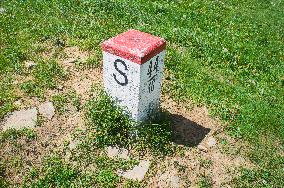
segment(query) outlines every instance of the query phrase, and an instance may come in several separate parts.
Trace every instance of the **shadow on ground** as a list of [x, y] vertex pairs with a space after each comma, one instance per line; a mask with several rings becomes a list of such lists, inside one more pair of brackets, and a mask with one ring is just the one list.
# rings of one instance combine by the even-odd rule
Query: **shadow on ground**
[[173, 136], [174, 134], [173, 142], [179, 145], [182, 145], [192, 147], [197, 146], [205, 137], [210, 131], [210, 129], [202, 126], [180, 115], [176, 114], [170, 114], [171, 122], [172, 122]]

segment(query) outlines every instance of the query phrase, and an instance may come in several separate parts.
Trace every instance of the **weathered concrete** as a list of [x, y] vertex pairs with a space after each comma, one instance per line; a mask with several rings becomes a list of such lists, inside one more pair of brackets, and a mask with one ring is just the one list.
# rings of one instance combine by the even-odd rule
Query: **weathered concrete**
[[12, 129], [13, 128], [19, 130], [19, 129], [28, 128], [33, 128], [36, 126], [37, 118], [37, 110], [34, 106], [34, 108], [19, 110], [21, 111], [16, 111], [14, 112], [9, 116], [4, 119], [4, 123], [3, 130], [4, 131], [8, 129]]
[[137, 121], [143, 121], [155, 113], [160, 108], [160, 100], [161, 84], [164, 65], [165, 51], [166, 44], [164, 39], [153, 36], [149, 34], [134, 30], [130, 30], [106, 41], [102, 45], [103, 50], [104, 68], [104, 84], [106, 92], [121, 106], [130, 117]]
[[180, 183], [180, 179], [178, 175], [177, 176], [175, 171], [166, 171], [166, 172], [162, 174], [159, 178], [158, 186], [165, 188], [163, 187], [177, 188], [181, 187]]
[[146, 160], [142, 160], [144, 161], [140, 161], [139, 165], [135, 166], [132, 170], [124, 171], [118, 171], [117, 173], [118, 175], [128, 179], [136, 180], [141, 181], [145, 178], [144, 177], [146, 174], [150, 166], [150, 161]]
[[52, 118], [55, 114], [55, 109], [52, 102], [45, 102], [38, 106], [39, 112], [42, 116], [50, 120], [52, 119]]
[[107, 147], [106, 148], [107, 156], [114, 159], [115, 158], [128, 160], [129, 158], [128, 154], [129, 154], [128, 150], [124, 148], [121, 148], [109, 146]]

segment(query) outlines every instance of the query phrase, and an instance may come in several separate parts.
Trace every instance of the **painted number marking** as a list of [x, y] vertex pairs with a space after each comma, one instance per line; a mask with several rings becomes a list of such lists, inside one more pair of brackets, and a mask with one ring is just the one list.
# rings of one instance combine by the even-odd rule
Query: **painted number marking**
[[125, 73], [121, 70], [119, 69], [117, 65], [119, 64], [117, 63], [121, 63], [124, 67], [125, 71], [129, 71], [128, 70], [127, 66], [125, 62], [119, 59], [116, 59], [114, 63], [114, 66], [118, 73], [124, 77], [124, 82], [119, 82], [121, 81], [117, 80], [117, 78], [116, 74], [113, 74], [114, 79], [118, 84], [122, 86], [126, 86], [128, 83], [128, 79], [126, 75], [126, 73]]
[[155, 89], [154, 86], [157, 76], [158, 70], [159, 72], [158, 67], [159, 69], [158, 65], [158, 61], [159, 57], [158, 55], [154, 64], [154, 65], [153, 67], [153, 63], [154, 62], [150, 61], [150, 65], [149, 65], [147, 73], [148, 77], [148, 92], [150, 93]]

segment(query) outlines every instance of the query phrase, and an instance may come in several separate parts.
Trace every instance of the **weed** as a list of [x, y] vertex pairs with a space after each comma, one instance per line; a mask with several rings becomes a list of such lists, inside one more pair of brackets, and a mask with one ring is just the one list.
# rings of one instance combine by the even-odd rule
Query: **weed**
[[[127, 170], [132, 168], [139, 163], [138, 161], [130, 159], [131, 160], [113, 159], [112, 159], [108, 157], [104, 154], [100, 154], [97, 150], [92, 150], [88, 148], [91, 146], [84, 147], [84, 145], [81, 145], [78, 149], [73, 155], [72, 161], [77, 163], [79, 166], [83, 167], [82, 170], [87, 169], [90, 169], [89, 166], [92, 166], [90, 171], [89, 171], [91, 175], [93, 178], [92, 185], [94, 185], [100, 187], [117, 187], [117, 185], [123, 180], [115, 173], [119, 170]], [[73, 169], [77, 169], [79, 168], [75, 168]]]
[[5, 142], [10, 141], [12, 141], [22, 137], [25, 137], [26, 139], [26, 141], [30, 141], [36, 138], [36, 133], [31, 129], [25, 129], [27, 128], [19, 130], [14, 129], [10, 129], [0, 133], [0, 145]]
[[181, 164], [177, 161], [174, 161], [174, 166], [178, 171], [179, 172], [183, 172], [184, 173], [188, 167], [185, 165]]
[[63, 93], [56, 95], [52, 96], [52, 100], [55, 106], [56, 111], [60, 114], [62, 114], [68, 111], [68, 106], [69, 104], [76, 108], [76, 110], [79, 110], [81, 106], [80, 97], [81, 96], [77, 95], [75, 91], [71, 91], [67, 93]]
[[134, 160], [130, 160], [126, 161], [121, 159], [111, 159], [104, 155], [98, 155], [94, 160], [94, 162], [96, 165], [97, 170], [96, 175], [96, 183], [101, 187], [116, 187], [121, 178], [115, 173], [118, 169], [121, 170], [127, 170], [132, 168], [139, 163], [138, 161]]
[[6, 113], [7, 113], [11, 111], [15, 108], [13, 104], [16, 98], [16, 96], [14, 92], [14, 87], [12, 83], [12, 77], [7, 75], [4, 76], [0, 75], [0, 112], [0, 119], [2, 119]]
[[116, 187], [116, 183], [118, 182], [119, 178], [113, 171], [107, 170], [101, 170], [96, 177], [96, 181], [99, 186], [102, 187], [112, 187], [110, 188]]
[[87, 105], [87, 117], [89, 120], [89, 128], [95, 132], [93, 140], [98, 147], [104, 147], [108, 145], [117, 145], [130, 147], [129, 146], [132, 137], [131, 134], [133, 131], [134, 124], [129, 119], [126, 115], [124, 115], [122, 111], [119, 107], [115, 106], [112, 100], [105, 94], [101, 90], [99, 97], [95, 98], [96, 99], [90, 101]]
[[0, 161], [0, 188], [4, 188], [9, 187], [9, 184], [5, 177], [6, 177], [6, 168], [4, 164], [3, 164], [1, 160]]
[[212, 161], [208, 159], [200, 159], [200, 163], [201, 167], [208, 168], [212, 165]]
[[159, 118], [154, 121], [150, 121], [146, 123], [138, 124], [133, 121], [126, 115], [124, 113], [122, 109], [116, 105], [114, 101], [102, 91], [99, 91], [100, 94], [96, 97], [88, 102], [87, 106], [87, 113], [86, 115], [89, 121], [88, 125], [89, 131], [93, 133], [89, 139], [93, 140], [96, 146], [102, 148], [109, 145], [116, 145], [128, 148], [131, 147], [135, 148], [141, 151], [149, 149], [153, 152], [161, 152], [168, 153], [172, 151], [170, 142], [171, 140], [171, 130], [169, 120], [165, 114]]
[[[1, 76], [0, 105], [0, 118], [14, 109], [13, 103], [15, 99], [12, 82], [4, 83], [3, 81], [7, 74], [22, 74], [22, 62], [39, 51], [32, 48], [33, 44], [51, 40], [56, 47], [63, 48], [67, 43], [76, 44], [85, 49], [97, 51], [98, 47], [101, 42], [123, 31], [134, 28], [163, 37], [168, 41], [167, 56], [165, 63], [166, 68], [169, 72], [169, 84], [164, 87], [164, 92], [176, 100], [191, 100], [198, 104], [203, 104], [211, 109], [211, 114], [215, 115], [228, 122], [230, 126], [227, 130], [232, 136], [240, 138], [250, 142], [253, 162], [258, 166], [258, 162], [262, 160], [266, 164], [265, 171], [260, 170], [257, 177], [248, 183], [254, 185], [263, 180], [271, 187], [282, 187], [281, 168], [274, 168], [284, 156], [278, 155], [277, 160], [272, 160], [268, 157], [259, 153], [253, 148], [257, 147], [259, 151], [273, 150], [280, 146], [268, 145], [272, 148], [266, 148], [267, 144], [261, 141], [261, 136], [272, 135], [266, 138], [270, 142], [283, 141], [284, 135], [283, 74], [283, 12], [284, 6], [283, 1], [276, 1], [253, 0], [240, 3], [236, 0], [226, 1], [193, 0], [175, 1], [120, 1], [59, 1], [3, 1], [0, 7], [5, 7], [6, 11], [0, 18], [1, 25], [0, 32], [0, 72]], [[46, 88], [40, 83], [46, 82], [46, 78], [39, 82], [35, 79], [22, 88], [32, 95], [41, 95]], [[278, 180], [268, 181], [278, 169]], [[274, 151], [279, 153], [279, 149]]]
[[241, 171], [241, 177], [235, 178], [234, 183], [239, 187], [270, 187], [270, 185], [277, 185], [277, 187], [284, 187], [284, 182], [278, 180], [283, 178], [284, 170], [284, 158], [280, 154], [283, 149], [281, 146], [276, 147], [270, 146], [275, 144], [275, 143], [264, 138], [262, 142], [265, 142], [265, 148], [263, 148], [263, 144], [255, 144], [254, 148], [255, 152], [248, 152], [247, 156], [258, 165], [254, 168], [250, 169], [244, 167]]
[[29, 174], [24, 179], [23, 187], [89, 187], [93, 184], [92, 177], [87, 174], [85, 174], [65, 163], [63, 161], [60, 157], [56, 156], [49, 156], [45, 161], [43, 165], [40, 169], [32, 169]]
[[90, 56], [85, 62], [80, 62], [76, 63], [76, 64], [78, 68], [90, 69], [99, 68], [101, 65], [101, 59], [97, 56], [99, 55], [92, 55], [94, 56]]
[[77, 111], [79, 111], [81, 107], [81, 102], [80, 95], [77, 95], [75, 91], [71, 91], [68, 96], [71, 104], [75, 107]]
[[202, 175], [199, 180], [198, 187], [201, 188], [211, 188], [212, 186], [212, 181], [210, 177], [208, 176]]
[[57, 84], [57, 82], [59, 82], [65, 79], [67, 74], [63, 71], [62, 67], [57, 64], [54, 60], [47, 61], [49, 62], [41, 61], [39, 62], [32, 71], [33, 79], [25, 82], [21, 85], [21, 89], [26, 93], [32, 96], [37, 96], [43, 98], [44, 98], [44, 91], [47, 89], [52, 89], [56, 88]]
[[108, 157], [104, 155], [98, 155], [94, 160], [95, 164], [96, 164], [98, 169], [111, 170], [116, 169], [125, 170], [135, 167], [133, 166], [138, 164], [138, 161], [134, 160], [126, 160], [128, 161], [121, 159], [111, 159]]
[[[32, 140], [36, 139], [36, 134], [33, 130], [29, 129], [20, 129], [22, 130], [11, 129], [1, 132], [0, 132], [0, 149], [1, 153], [0, 162], [0, 187], [6, 188], [12, 186], [14, 182], [8, 182], [9, 174], [9, 170], [13, 169], [14, 171], [18, 171], [23, 168], [23, 162], [22, 158], [18, 155], [17, 156], [17, 151], [21, 151], [22, 145], [18, 142], [24, 139], [26, 143], [33, 141]], [[9, 146], [8, 155], [6, 153], [5, 146]]]
[[175, 148], [171, 143], [172, 139], [172, 131], [170, 122], [168, 114], [164, 112], [162, 112], [159, 118], [152, 120], [147, 123], [143, 123], [137, 126], [137, 131], [138, 135], [136, 139], [136, 147], [137, 149], [142, 151], [148, 149], [150, 149], [151, 152], [155, 154], [163, 153], [164, 154], [172, 154]]
[[143, 187], [141, 183], [139, 181], [127, 180], [125, 184], [124, 183], [123, 188], [138, 188]]
[[6, 188], [10, 186], [10, 184], [6, 181], [8, 180], [6, 180], [2, 177], [0, 175], [0, 188]]
[[66, 95], [62, 94], [60, 94], [52, 96], [52, 101], [55, 107], [56, 111], [60, 114], [62, 114], [67, 111], [67, 107], [68, 99]]
[[36, 81], [30, 80], [25, 82], [20, 86], [23, 91], [28, 94], [33, 96], [37, 96], [41, 98], [45, 97], [44, 96], [43, 92], [43, 88], [38, 86], [35, 82]]

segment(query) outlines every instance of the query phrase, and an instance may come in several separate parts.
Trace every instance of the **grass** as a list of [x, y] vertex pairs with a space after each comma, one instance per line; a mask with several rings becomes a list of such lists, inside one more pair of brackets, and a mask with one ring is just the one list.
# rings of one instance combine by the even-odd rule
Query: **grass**
[[54, 103], [56, 111], [60, 114], [62, 114], [68, 111], [68, 106], [72, 105], [76, 110], [79, 110], [81, 107], [80, 96], [75, 93], [77, 92], [73, 91], [71, 91], [67, 93], [62, 93], [52, 96], [52, 102]]
[[134, 121], [130, 120], [128, 116], [124, 114], [122, 109], [115, 105], [114, 101], [101, 90], [97, 89], [96, 92], [96, 97], [89, 101], [87, 105], [87, 112], [86, 116], [88, 120], [88, 132], [93, 133], [88, 135], [88, 139], [93, 140], [93, 145], [100, 148], [103, 148], [110, 145], [118, 146], [128, 148], [136, 149], [140, 151], [144, 151], [149, 150], [154, 153], [160, 154], [164, 153], [169, 153], [173, 152], [171, 143], [172, 139], [172, 134], [169, 117], [163, 112], [157, 119], [143, 123], [139, 124], [135, 123]]
[[87, 174], [84, 174], [71, 166], [65, 163], [64, 162], [60, 157], [56, 156], [52, 156], [48, 158], [47, 158], [44, 163], [41, 169], [32, 169], [29, 173], [29, 175], [25, 177], [24, 182], [22, 187], [77, 187], [90, 187], [92, 182], [93, 177]]
[[16, 100], [16, 96], [14, 92], [14, 86], [12, 82], [12, 78], [10, 76], [4, 75], [0, 75], [1, 82], [0, 83], [0, 116], [1, 120], [4, 116], [4, 115], [11, 111], [15, 109], [14, 102]]
[[[0, 149], [3, 150], [5, 146], [9, 146], [12, 151], [6, 150], [6, 152], [13, 152], [8, 156], [5, 155], [5, 159], [0, 158], [0, 187], [81, 187], [117, 187], [118, 184], [124, 184], [124, 187], [140, 187], [140, 182], [128, 180], [123, 180], [115, 173], [118, 169], [123, 170], [127, 170], [133, 168], [133, 166], [138, 164], [139, 162], [133, 159], [128, 160], [116, 159], [111, 159], [99, 150], [93, 147], [90, 150], [90, 145], [80, 145], [76, 152], [72, 154], [70, 159], [66, 161], [66, 160], [61, 153], [54, 153], [47, 156], [42, 159], [43, 161], [40, 166], [32, 164], [30, 164], [28, 169], [23, 168], [23, 164], [27, 162], [25, 158], [20, 154], [26, 152], [22, 145], [24, 140], [25, 145], [36, 138], [36, 134], [33, 130], [27, 129], [18, 130], [13, 129], [0, 133]], [[17, 174], [20, 174], [23, 179], [22, 183], [20, 184], [8, 181], [11, 169], [16, 170]], [[87, 143], [93, 140], [84, 140], [83, 143]]]
[[[1, 86], [8, 89], [4, 92], [0, 91], [0, 118], [14, 109], [13, 102], [16, 98], [11, 81], [4, 81], [6, 77], [14, 78], [15, 74], [23, 74], [23, 61], [31, 58], [35, 54], [39, 54], [42, 49], [34, 44], [51, 40], [54, 46], [64, 46], [64, 44], [78, 45], [83, 49], [91, 51], [98, 51], [98, 47], [102, 41], [128, 29], [134, 28], [163, 37], [168, 41], [166, 67], [169, 72], [169, 86], [164, 87], [163, 93], [170, 95], [176, 100], [191, 100], [200, 105], [205, 105], [211, 109], [211, 114], [229, 123], [227, 130], [234, 137], [248, 141], [250, 145], [249, 150], [245, 155], [249, 156], [257, 167], [253, 170], [245, 170], [236, 184], [242, 186], [242, 182], [246, 182], [245, 186], [254, 186], [261, 182], [267, 187], [283, 187], [283, 162], [284, 118], [284, 83], [283, 79], [284, 71], [283, 63], [284, 59], [283, 48], [284, 2], [276, 0], [270, 1], [262, 0], [242, 1], [230, 0], [214, 1], [208, 0], [158, 1], [136, 0], [131, 2], [127, 0], [113, 1], [37, 1], [1, 1], [0, 6], [5, 8], [6, 12], [1, 14], [0, 43], [0, 62]], [[22, 88], [29, 93], [38, 94], [42, 91], [33, 91], [33, 84], [38, 83], [33, 81], [28, 83]]]
[[28, 140], [32, 140], [36, 138], [36, 134], [33, 130], [29, 129], [25, 129], [27, 128], [19, 130], [14, 129], [10, 129], [1, 133], [0, 136], [0, 146], [4, 143], [8, 141], [12, 141], [22, 137], [25, 137], [27, 141]]
[[55, 60], [51, 60], [46, 62], [42, 61], [38, 62], [34, 69], [32, 70], [31, 74], [33, 77], [33, 79], [25, 82], [20, 86], [23, 91], [31, 96], [37, 96], [43, 98], [44, 98], [44, 92], [48, 89], [55, 89], [58, 85], [57, 83], [65, 79], [66, 78], [66, 74], [62, 68]]
[[9, 184], [6, 180], [4, 176], [5, 174], [5, 169], [4, 171], [5, 167], [4, 168], [2, 164], [0, 164], [0, 187], [3, 188], [10, 186], [9, 185]]
[[198, 186], [200, 188], [211, 188], [212, 186], [212, 179], [211, 181], [210, 177], [206, 176], [201, 176], [199, 181]]
[[[29, 129], [15, 130], [17, 129], [10, 129], [8, 130], [0, 133], [0, 152], [1, 156], [0, 161], [0, 186], [1, 188], [13, 186], [14, 182], [9, 182], [8, 179], [9, 173], [11, 169], [18, 171], [22, 168], [23, 163], [21, 158], [22, 146], [23, 146], [19, 141], [19, 140], [23, 140], [26, 144], [36, 139], [37, 135], [36, 134], [33, 130]], [[5, 149], [5, 147], [7, 147], [10, 149]], [[7, 152], [6, 154], [4, 153]]]

